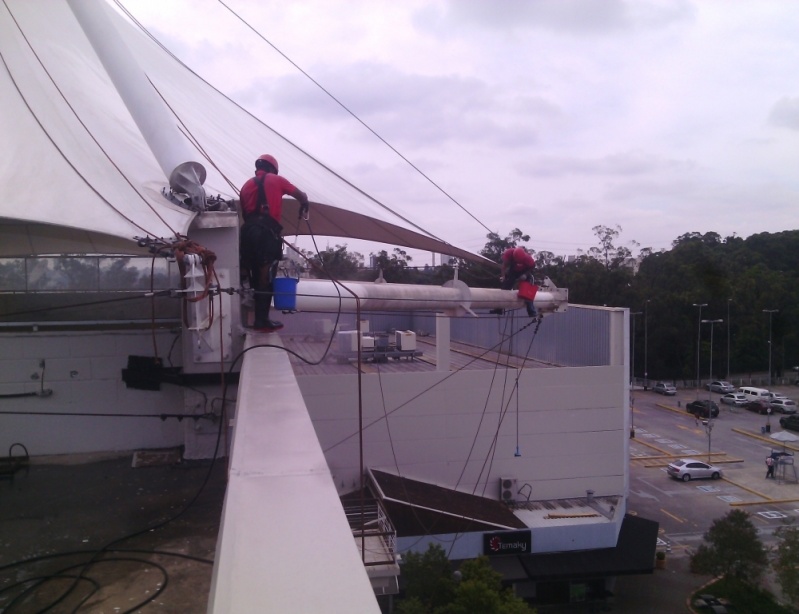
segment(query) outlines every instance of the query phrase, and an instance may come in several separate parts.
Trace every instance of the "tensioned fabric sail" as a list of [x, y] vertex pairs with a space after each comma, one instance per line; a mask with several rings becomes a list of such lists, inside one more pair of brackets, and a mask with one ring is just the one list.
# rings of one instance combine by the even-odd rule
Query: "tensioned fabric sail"
[[[0, 206], [0, 237], [17, 237], [0, 242], [0, 256], [52, 250], [53, 225], [69, 231], [71, 251], [77, 252], [78, 237], [86, 237], [86, 251], [128, 244], [136, 252], [133, 236], [169, 237], [188, 234], [194, 213], [169, 202], [161, 193], [169, 182], [65, 0], [3, 0], [0, 4], [0, 127], [5, 142], [0, 151], [0, 183], [5, 191]], [[332, 172], [198, 77], [116, 11], [108, 10], [120, 39], [125, 42], [207, 172], [206, 193], [235, 200], [238, 188], [250, 174], [255, 156], [268, 151], [280, 159], [281, 172], [302, 186], [317, 207], [310, 226], [290, 221], [290, 234], [314, 234], [360, 239], [452, 255], [473, 260], [483, 259], [433, 236], [406, 219], [390, 211]]]

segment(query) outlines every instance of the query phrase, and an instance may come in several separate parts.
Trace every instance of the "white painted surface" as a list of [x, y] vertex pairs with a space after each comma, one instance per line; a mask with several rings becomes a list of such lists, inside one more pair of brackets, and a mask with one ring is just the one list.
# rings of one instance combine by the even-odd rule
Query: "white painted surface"
[[[331, 613], [379, 613], [379, 607], [360, 557], [300, 391], [285, 352], [275, 348], [252, 349], [245, 355], [241, 375], [229, 477], [208, 611], [217, 614], [264, 612]], [[248, 344], [255, 342], [280, 345], [279, 336], [273, 335], [248, 336]]]
[[[625, 368], [620, 366], [523, 370], [518, 409], [518, 439], [521, 456], [515, 457], [517, 437], [517, 407], [515, 397], [510, 397], [516, 371], [464, 371], [453, 373], [362, 374], [364, 421], [364, 457], [367, 466], [469, 492], [498, 498], [500, 476], [511, 476], [532, 486], [532, 500], [582, 497], [589, 488], [599, 496], [625, 494], [627, 430]], [[357, 417], [357, 377], [336, 375], [298, 378], [338, 489], [350, 490], [358, 476]], [[491, 450], [496, 436], [496, 451]]]
[[[121, 377], [129, 355], [153, 356], [153, 333], [149, 331], [89, 332], [66, 332], [3, 333], [0, 337], [0, 395], [40, 390], [41, 386], [41, 360], [45, 364], [44, 387], [53, 391], [50, 397], [3, 398], [3, 411], [21, 413], [0, 415], [0, 449], [7, 450], [11, 444], [18, 442], [26, 446], [31, 456], [118, 451], [177, 446], [182, 443], [184, 426], [175, 419], [114, 417], [121, 414], [139, 415], [184, 412], [184, 391], [177, 386], [163, 385], [160, 391], [149, 391], [127, 388]], [[167, 354], [174, 338], [171, 333], [156, 331], [154, 340], [162, 357]], [[107, 417], [74, 416], [75, 413], [90, 414], [112, 414]]]
[[[346, 281], [338, 283], [323, 279], [311, 279], [303, 278], [297, 286], [296, 306], [299, 311], [354, 312], [359, 306], [363, 310], [384, 311], [437, 310], [462, 312], [461, 306], [474, 309], [495, 308], [514, 309], [524, 304], [515, 291], [487, 288], [470, 288], [462, 284], [455, 286], [433, 286], [427, 285]], [[549, 313], [565, 310], [567, 306], [567, 291], [562, 289], [550, 290], [542, 289], [537, 292], [534, 302], [540, 313]]]

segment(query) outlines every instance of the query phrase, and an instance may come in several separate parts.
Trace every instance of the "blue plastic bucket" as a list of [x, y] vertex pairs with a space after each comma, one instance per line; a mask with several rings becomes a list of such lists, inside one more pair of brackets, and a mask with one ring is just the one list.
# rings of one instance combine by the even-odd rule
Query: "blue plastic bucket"
[[275, 308], [280, 310], [291, 311], [296, 309], [296, 295], [298, 279], [289, 277], [275, 277], [273, 284], [273, 289], [274, 293], [273, 298]]

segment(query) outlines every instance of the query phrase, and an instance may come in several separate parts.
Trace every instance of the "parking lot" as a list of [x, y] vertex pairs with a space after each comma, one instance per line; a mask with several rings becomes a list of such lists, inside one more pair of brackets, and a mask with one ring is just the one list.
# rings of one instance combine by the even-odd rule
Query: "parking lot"
[[[629, 511], [660, 522], [660, 547], [676, 554], [686, 553], [697, 546], [714, 519], [721, 517], [735, 507], [749, 512], [765, 543], [772, 541], [772, 531], [788, 521], [799, 521], [799, 485], [796, 481], [793, 466], [778, 465], [775, 479], [766, 479], [766, 458], [774, 451], [799, 452], [799, 442], [783, 444], [769, 437], [780, 430], [779, 415], [763, 415], [720, 404], [720, 416], [707, 424], [686, 411], [686, 404], [698, 398], [707, 399], [711, 392], [691, 390], [678, 390], [676, 396], [666, 396], [643, 390], [634, 390], [632, 421], [635, 436], [630, 441], [631, 461]], [[689, 457], [718, 466], [724, 471], [721, 480], [694, 480], [683, 482], [668, 477], [665, 468], [672, 459]], [[799, 387], [785, 387], [778, 390], [795, 399], [799, 395]], [[712, 400], [718, 403], [720, 395], [712, 392]]]

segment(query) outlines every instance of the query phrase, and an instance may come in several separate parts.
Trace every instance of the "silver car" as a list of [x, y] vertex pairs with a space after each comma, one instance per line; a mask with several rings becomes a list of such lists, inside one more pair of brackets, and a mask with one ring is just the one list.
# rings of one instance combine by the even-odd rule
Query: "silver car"
[[748, 401], [747, 397], [741, 393], [728, 393], [719, 398], [721, 403], [730, 405], [735, 406], [744, 406]]
[[676, 395], [677, 390], [675, 386], [669, 383], [663, 382], [658, 382], [653, 388], [654, 392], [665, 395], [671, 396]]
[[730, 383], [726, 381], [712, 381], [706, 385], [706, 389], [711, 391], [723, 394], [733, 392], [737, 389]]
[[790, 399], [784, 399], [778, 398], [772, 400], [769, 405], [774, 412], [779, 412], [785, 414], [794, 414], [797, 410], [797, 406], [796, 402]]
[[718, 479], [722, 477], [723, 473], [721, 469], [717, 467], [695, 459], [688, 458], [674, 461], [668, 465], [666, 471], [672, 477], [686, 482], [692, 479], [699, 479], [703, 478]]
[[767, 399], [769, 403], [777, 399], [785, 399], [789, 398], [784, 394], [779, 392], [768, 392]]

